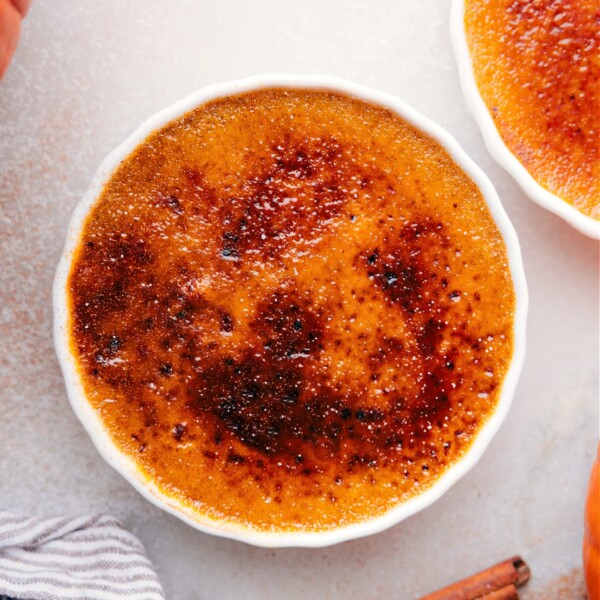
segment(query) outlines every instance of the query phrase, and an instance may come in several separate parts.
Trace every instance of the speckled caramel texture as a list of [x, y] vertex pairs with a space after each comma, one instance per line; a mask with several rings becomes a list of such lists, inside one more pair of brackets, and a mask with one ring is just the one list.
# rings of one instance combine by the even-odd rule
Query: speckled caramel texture
[[540, 185], [572, 205], [585, 215], [600, 221], [600, 4], [595, 0], [465, 0], [465, 28], [477, 85], [504, 142]]
[[377, 516], [428, 487], [465, 452], [494, 408], [512, 355], [513, 289], [504, 245], [477, 187], [438, 144], [389, 111], [331, 92], [271, 89], [209, 102], [150, 136], [118, 168], [89, 214], [69, 277], [72, 343], [88, 397], [116, 442], [162, 490], [206, 515], [262, 530], [323, 530]]

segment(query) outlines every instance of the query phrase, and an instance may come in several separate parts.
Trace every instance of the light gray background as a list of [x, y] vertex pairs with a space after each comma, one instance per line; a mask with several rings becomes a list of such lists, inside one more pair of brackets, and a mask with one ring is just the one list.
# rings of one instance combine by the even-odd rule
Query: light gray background
[[[159, 571], [169, 599], [308, 598], [409, 600], [513, 554], [520, 552], [531, 565], [534, 574], [524, 599], [581, 598], [580, 550], [584, 493], [598, 434], [598, 245], [529, 201], [506, 173], [489, 156], [461, 94], [449, 38], [449, 2], [445, 0], [206, 0], [202, 1], [156, 0], [37, 0], [25, 23], [22, 41], [11, 70], [0, 87], [0, 508], [46, 514], [107, 511], [123, 519], [141, 538]], [[531, 296], [526, 363], [510, 415], [480, 463], [440, 501], [427, 510], [382, 534], [322, 550], [263, 550], [201, 534], [149, 504], [101, 460], [68, 405], [51, 338], [51, 286], [69, 216], [102, 159], [148, 116], [206, 84], [271, 71], [338, 75], [397, 95], [449, 130], [492, 179], [521, 239]]]

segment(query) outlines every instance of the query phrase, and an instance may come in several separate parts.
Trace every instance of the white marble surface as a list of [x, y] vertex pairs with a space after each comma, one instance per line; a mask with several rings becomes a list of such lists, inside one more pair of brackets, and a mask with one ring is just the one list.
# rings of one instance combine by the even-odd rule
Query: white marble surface
[[[172, 600], [262, 598], [386, 599], [409, 600], [514, 553], [521, 553], [532, 566], [533, 576], [524, 599], [581, 599], [580, 549], [584, 492], [598, 433], [598, 245], [526, 199], [511, 178], [490, 158], [462, 98], [448, 33], [448, 0], [202, 0], [71, 0], [36, 0], [24, 27], [22, 42], [8, 76], [0, 85], [0, 474], [0, 508], [49, 514], [109, 511], [124, 520], [143, 540]], [[147, 503], [101, 460], [68, 405], [51, 340], [51, 283], [69, 216], [102, 158], [149, 115], [207, 83], [271, 71], [333, 74], [398, 95], [448, 129], [492, 179], [521, 239], [531, 296], [527, 359], [511, 413], [480, 463], [440, 501], [424, 512], [379, 535], [321, 550], [263, 550], [203, 535]]]

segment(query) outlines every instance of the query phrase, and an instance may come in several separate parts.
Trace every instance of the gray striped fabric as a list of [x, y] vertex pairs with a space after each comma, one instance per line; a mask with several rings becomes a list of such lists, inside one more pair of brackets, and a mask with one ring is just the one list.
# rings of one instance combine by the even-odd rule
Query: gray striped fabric
[[141, 542], [112, 517], [101, 515], [73, 518], [35, 518], [21, 517], [8, 512], [0, 511], [0, 596], [5, 595], [15, 599], [38, 600], [155, 600], [164, 599], [164, 593], [152, 565], [146, 556]]

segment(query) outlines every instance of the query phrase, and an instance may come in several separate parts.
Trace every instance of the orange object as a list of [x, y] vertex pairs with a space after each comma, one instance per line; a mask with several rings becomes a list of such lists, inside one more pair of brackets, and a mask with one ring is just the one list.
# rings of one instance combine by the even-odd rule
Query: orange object
[[9, 65], [17, 46], [20, 35], [21, 21], [25, 16], [29, 8], [31, 0], [0, 0], [0, 80], [9, 66]]
[[29, 9], [32, 0], [10, 0], [13, 5], [17, 9], [23, 19], [25, 17]]
[[600, 600], [600, 443], [599, 445], [597, 458], [592, 468], [585, 511], [585, 533], [583, 545], [583, 564], [589, 600]]

